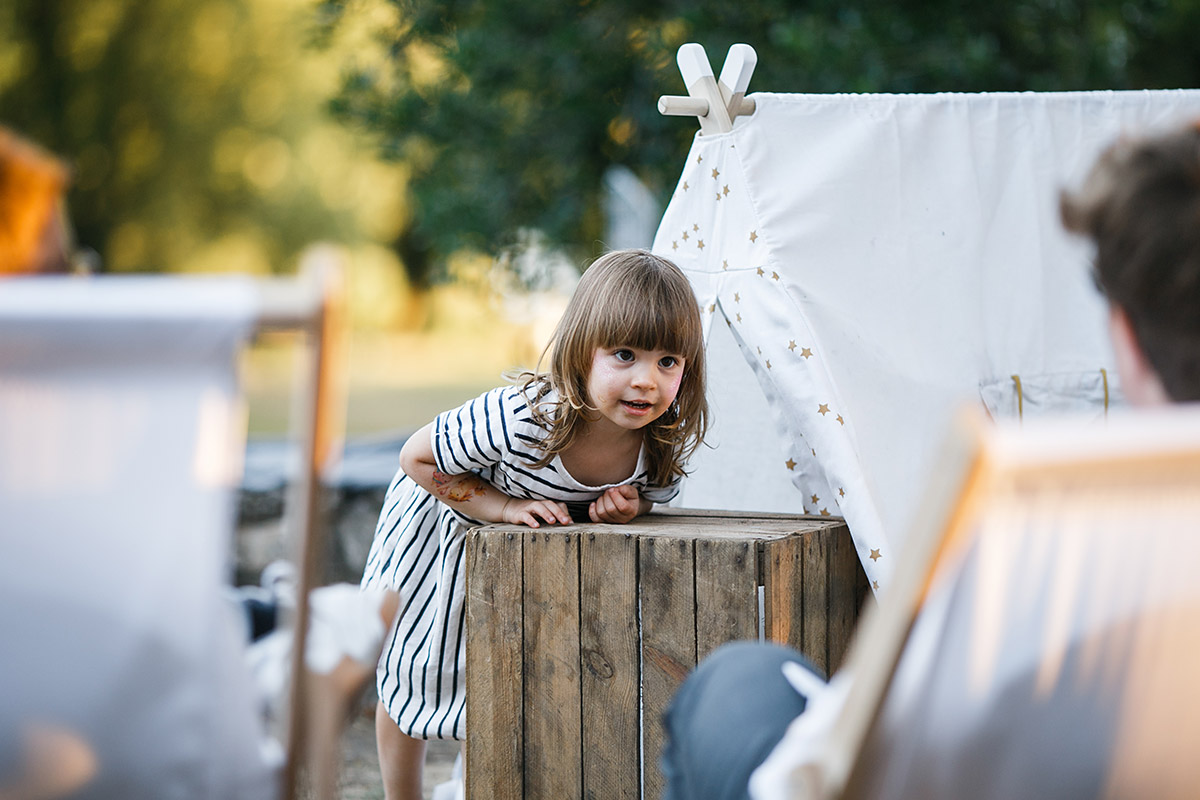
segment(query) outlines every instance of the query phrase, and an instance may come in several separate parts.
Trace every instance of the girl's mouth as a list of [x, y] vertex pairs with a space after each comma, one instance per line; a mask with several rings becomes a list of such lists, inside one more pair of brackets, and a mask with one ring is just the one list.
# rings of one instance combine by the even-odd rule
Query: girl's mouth
[[632, 411], [644, 411], [650, 408], [652, 404], [648, 402], [640, 401], [628, 401], [622, 400], [621, 403]]

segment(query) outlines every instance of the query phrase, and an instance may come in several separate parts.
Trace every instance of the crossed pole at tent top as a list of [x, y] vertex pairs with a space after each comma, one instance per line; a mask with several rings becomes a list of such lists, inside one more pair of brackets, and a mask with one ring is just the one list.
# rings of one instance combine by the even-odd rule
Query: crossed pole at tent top
[[688, 43], [679, 48], [677, 60], [689, 96], [663, 96], [658, 99], [658, 110], [665, 115], [699, 117], [701, 135], [724, 133], [732, 130], [733, 122], [738, 116], [753, 114], [755, 107], [754, 100], [744, 96], [757, 61], [757, 54], [749, 44], [735, 44], [729, 50], [718, 81], [715, 77], [705, 50], [699, 43]]

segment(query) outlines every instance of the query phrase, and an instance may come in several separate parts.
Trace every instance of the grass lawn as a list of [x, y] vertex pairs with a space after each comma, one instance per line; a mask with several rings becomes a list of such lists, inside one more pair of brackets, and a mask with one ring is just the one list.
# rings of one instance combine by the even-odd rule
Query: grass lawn
[[[346, 403], [345, 430], [348, 438], [412, 431], [431, 421], [438, 413], [457, 406], [491, 388], [504, 383], [503, 372], [521, 365], [531, 365], [538, 351], [526, 343], [522, 330], [500, 330], [490, 337], [450, 332], [358, 335], [351, 338], [343, 364]], [[293, 338], [275, 337], [254, 344], [242, 361], [242, 381], [249, 403], [249, 431], [252, 436], [274, 436], [287, 434], [292, 388], [299, 375], [302, 351]]]

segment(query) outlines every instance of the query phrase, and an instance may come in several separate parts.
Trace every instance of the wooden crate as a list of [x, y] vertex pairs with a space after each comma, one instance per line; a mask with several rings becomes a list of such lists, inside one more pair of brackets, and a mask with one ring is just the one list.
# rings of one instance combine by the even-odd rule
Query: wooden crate
[[676, 688], [701, 658], [726, 641], [759, 638], [759, 586], [763, 596], [762, 629], [768, 639], [793, 645], [826, 673], [841, 663], [867, 587], [845, 523], [832, 518], [670, 510], [641, 517], [627, 525], [580, 524], [539, 530], [494, 524], [472, 530], [467, 542], [467, 702], [466, 795], [468, 799], [658, 798], [663, 788], [657, 760], [664, 740], [659, 720]]

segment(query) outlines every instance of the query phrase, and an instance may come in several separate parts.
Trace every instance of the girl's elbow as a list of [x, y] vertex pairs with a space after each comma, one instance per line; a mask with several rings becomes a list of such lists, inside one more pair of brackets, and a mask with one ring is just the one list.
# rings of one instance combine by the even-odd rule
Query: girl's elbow
[[402, 447], [399, 458], [399, 465], [401, 470], [410, 477], [412, 477], [416, 462], [411, 453]]
[[400, 468], [410, 477], [414, 477], [414, 473], [421, 471], [422, 466], [434, 465], [432, 449], [429, 440], [430, 433], [428, 426], [413, 434], [402, 446], [399, 457]]

